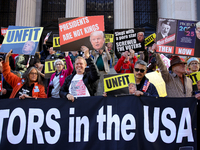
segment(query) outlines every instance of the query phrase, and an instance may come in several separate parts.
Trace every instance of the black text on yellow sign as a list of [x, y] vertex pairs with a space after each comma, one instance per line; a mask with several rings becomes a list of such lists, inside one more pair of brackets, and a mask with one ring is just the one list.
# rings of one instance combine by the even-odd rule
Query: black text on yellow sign
[[145, 39], [145, 46], [147, 46], [152, 42], [153, 42], [156, 37], [156, 34], [154, 33], [152, 34], [146, 38]]
[[105, 43], [109, 43], [109, 42], [113, 43], [114, 35], [115, 34], [105, 34]]
[[129, 83], [135, 83], [134, 74], [121, 74], [119, 75], [115, 75], [105, 78], [104, 79], [104, 91], [107, 92], [116, 90], [121, 89], [127, 87], [128, 87]]
[[189, 76], [193, 82], [193, 85], [196, 85], [198, 83], [196, 82], [200, 80], [200, 72], [193, 72], [195, 73], [191, 73]]
[[18, 43], [25, 43], [27, 41], [39, 42], [40, 38], [43, 28], [39, 27], [40, 28], [29, 28], [17, 29], [7, 30], [7, 33], [3, 42], [3, 44], [8, 44], [13, 43], [11, 44]]
[[60, 37], [53, 37], [53, 47], [60, 47]]
[[[55, 60], [48, 60], [46, 61], [45, 62], [45, 74], [52, 73], [53, 73], [57, 70], [56, 69], [54, 65]], [[67, 67], [65, 59], [62, 59], [64, 63], [64, 68], [62, 69], [67, 69]]]

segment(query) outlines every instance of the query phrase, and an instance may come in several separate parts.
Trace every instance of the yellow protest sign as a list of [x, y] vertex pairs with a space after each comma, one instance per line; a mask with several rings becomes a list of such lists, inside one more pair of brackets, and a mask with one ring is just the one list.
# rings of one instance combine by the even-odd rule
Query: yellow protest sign
[[60, 37], [53, 37], [53, 47], [60, 47]]
[[193, 81], [193, 85], [194, 85], [198, 84], [196, 82], [200, 80], [200, 72], [194, 72], [189, 75], [189, 76], [192, 81]]
[[156, 88], [160, 97], [164, 97], [167, 96], [166, 87], [165, 83], [162, 77], [160, 72], [158, 73], [157, 71], [153, 71], [155, 72], [147, 73], [145, 76], [149, 79], [150, 83], [152, 83]]
[[147, 46], [152, 42], [153, 42], [156, 37], [156, 34], [154, 33], [152, 34], [146, 38], [145, 39], [145, 46]]
[[[49, 60], [45, 60], [45, 78], [50, 78], [51, 76], [56, 70], [54, 66], [54, 64], [55, 60], [51, 59], [47, 59]], [[64, 68], [62, 69], [67, 69], [67, 67], [65, 59], [62, 59], [64, 63]]]
[[24, 28], [8, 29], [4, 39], [3, 44], [9, 44], [13, 43], [11, 44], [20, 43], [24, 43], [28, 41], [39, 42], [43, 29], [43, 27], [36, 27], [32, 28]]
[[114, 35], [115, 34], [105, 34], [105, 43], [109, 43], [109, 42], [113, 43]]
[[129, 83], [135, 83], [135, 81], [134, 74], [132, 73], [126, 73], [128, 74], [124, 74], [110, 75], [110, 76], [105, 78], [104, 76], [104, 91], [107, 92], [108, 92], [120, 89], [127, 87], [128, 87]]

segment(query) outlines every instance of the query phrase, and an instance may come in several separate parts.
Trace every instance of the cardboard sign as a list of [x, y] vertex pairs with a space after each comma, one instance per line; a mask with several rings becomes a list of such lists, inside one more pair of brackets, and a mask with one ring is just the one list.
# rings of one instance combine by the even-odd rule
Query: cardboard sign
[[200, 80], [200, 72], [194, 72], [189, 75], [189, 76], [192, 81], [193, 81], [193, 85], [196, 85], [198, 83], [196, 82]]
[[[45, 78], [50, 78], [51, 76], [56, 70], [54, 66], [54, 64], [55, 60], [51, 59], [46, 59], [45, 62]], [[65, 59], [62, 59], [64, 63], [64, 68], [62, 69], [67, 69], [67, 67]]]
[[1, 35], [6, 35], [6, 33], [8, 29], [9, 28], [1, 27]]
[[108, 95], [116, 95], [129, 94], [129, 89], [128, 91], [129, 83], [135, 83], [135, 78], [133, 73], [128, 73], [126, 74], [116, 74], [108, 75], [104, 75], [104, 92], [107, 92]]
[[105, 34], [105, 43], [109, 43], [109, 42], [113, 43], [114, 35], [115, 34]]
[[58, 34], [54, 34], [53, 37], [53, 49], [56, 50], [60, 50], [60, 38]]
[[170, 60], [164, 55], [162, 54], [160, 55], [164, 63], [167, 68], [168, 70], [170, 66]]
[[104, 16], [83, 16], [85, 17], [73, 18], [59, 18], [59, 33], [60, 39], [61, 51], [75, 51], [80, 50], [81, 46], [86, 46], [90, 49], [94, 49], [91, 43], [90, 42], [90, 35], [92, 32], [99, 31], [104, 31]]
[[196, 25], [197, 21], [189, 21], [183, 20], [167, 19], [161, 18], [158, 20], [157, 37], [157, 48], [156, 52], [163, 53], [171, 54], [175, 55], [192, 56], [200, 57], [200, 50], [199, 52], [200, 46], [200, 27], [196, 27]]
[[127, 50], [132, 49], [136, 51], [144, 51], [144, 33], [145, 29], [116, 29], [114, 30], [115, 40], [115, 47], [116, 51], [120, 52], [129, 51]]
[[167, 96], [166, 87], [165, 83], [162, 77], [160, 71], [159, 73], [156, 71], [148, 73], [145, 75], [149, 80], [151, 84], [152, 83], [156, 88], [160, 97], [165, 97]]
[[9, 26], [7, 32], [7, 33], [3, 41], [2, 46], [0, 52], [8, 53], [12, 48], [13, 52], [13, 53], [17, 54], [34, 55], [38, 45], [43, 29], [43, 27], [31, 27], [13, 26]]
[[147, 46], [153, 42], [154, 42], [155, 38], [156, 38], [156, 34], [154, 33], [150, 35], [146, 38], [145, 39], [145, 46]]

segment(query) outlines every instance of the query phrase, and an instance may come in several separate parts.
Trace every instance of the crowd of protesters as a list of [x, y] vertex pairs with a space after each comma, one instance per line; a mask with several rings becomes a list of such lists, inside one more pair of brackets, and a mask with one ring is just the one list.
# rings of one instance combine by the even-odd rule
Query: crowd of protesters
[[[159, 54], [154, 52], [156, 49], [156, 43], [152, 44], [145, 48], [144, 51], [136, 52], [131, 49], [122, 53], [120, 57], [117, 53], [118, 59], [115, 65], [115, 54], [111, 43], [107, 43], [107, 46], [102, 46], [105, 41], [103, 32], [99, 32], [92, 33], [90, 37], [90, 41], [95, 50], [89, 50], [86, 46], [82, 46], [79, 52], [78, 51], [64, 52], [55, 51], [52, 47], [47, 47], [46, 39], [43, 44], [43, 49], [40, 53], [36, 53], [35, 56], [12, 54], [12, 50], [6, 54], [0, 54], [0, 73], [2, 74], [3, 88], [0, 97], [1, 99], [12, 98], [17, 98], [21, 99], [30, 98], [66, 98], [69, 100], [74, 101], [75, 97], [92, 96], [108, 96], [104, 91], [103, 81], [104, 75], [109, 74], [111, 67], [118, 73], [133, 73], [135, 77], [135, 83], [129, 87], [130, 93], [136, 96], [142, 96], [142, 95], [158, 97], [158, 92], [156, 88], [145, 76], [146, 73], [154, 71], [160, 71], [163, 79], [166, 84], [167, 97], [190, 97], [194, 96], [198, 99], [200, 99], [200, 94], [196, 91], [200, 90], [200, 80], [195, 89], [192, 85], [192, 80], [185, 75], [199, 71], [199, 59], [194, 57], [184, 59], [177, 56], [166, 55], [171, 60], [169, 69], [167, 68]], [[45, 59], [56, 59], [54, 63], [55, 72], [52, 74], [50, 79], [45, 79]], [[65, 59], [66, 63], [67, 69], [64, 69], [64, 61], [61, 59]]]

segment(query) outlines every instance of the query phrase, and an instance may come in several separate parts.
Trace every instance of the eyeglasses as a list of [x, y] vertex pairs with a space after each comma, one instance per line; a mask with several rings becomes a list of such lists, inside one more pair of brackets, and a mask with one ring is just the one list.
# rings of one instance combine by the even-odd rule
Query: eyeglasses
[[37, 75], [37, 73], [29, 73], [32, 75]]
[[145, 70], [143, 69], [135, 68], [135, 71], [137, 72], [141, 71], [139, 72], [144, 73]]
[[61, 64], [55, 64], [58, 66], [59, 65], [63, 65]]

